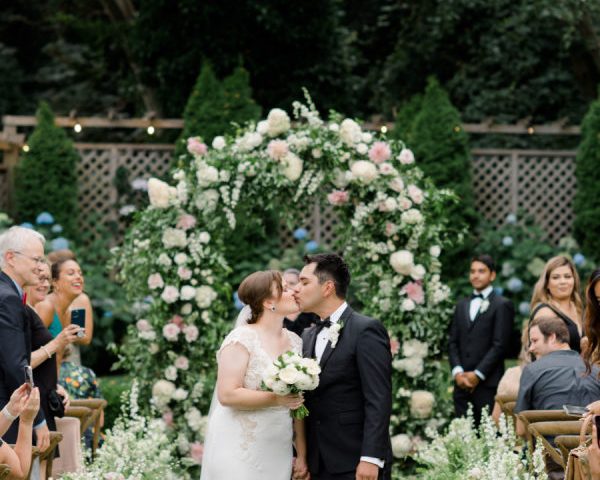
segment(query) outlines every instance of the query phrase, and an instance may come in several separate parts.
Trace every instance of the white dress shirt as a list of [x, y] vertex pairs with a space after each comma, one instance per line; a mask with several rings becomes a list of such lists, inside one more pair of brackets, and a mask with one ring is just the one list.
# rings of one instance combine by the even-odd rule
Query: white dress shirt
[[[489, 296], [493, 291], [493, 287], [494, 286], [490, 285], [481, 291], [474, 290], [474, 293], [482, 295], [482, 298], [478, 297], [471, 299], [469, 307], [469, 314], [471, 322], [474, 321], [481, 307], [483, 300], [487, 300]], [[452, 371], [452, 376], [453, 378], [459, 373], [465, 372], [462, 366], [456, 366]], [[475, 370], [475, 374], [483, 381], [486, 378], [484, 374], [478, 370]]]
[[[329, 328], [325, 327], [320, 331], [317, 337], [315, 345], [315, 352], [317, 360], [320, 363], [323, 354], [329, 340]], [[340, 318], [348, 306], [346, 302], [343, 302], [329, 317], [331, 324], [338, 323]], [[372, 457], [365, 456], [361, 456], [360, 460], [377, 465], [380, 469], [384, 467], [384, 460]]]

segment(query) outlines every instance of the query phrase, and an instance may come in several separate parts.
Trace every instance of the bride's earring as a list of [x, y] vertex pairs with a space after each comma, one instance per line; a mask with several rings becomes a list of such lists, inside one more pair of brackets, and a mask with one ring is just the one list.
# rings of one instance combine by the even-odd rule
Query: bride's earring
[[275, 311], [276, 309], [277, 308], [273, 305], [271, 308], [271, 311]]

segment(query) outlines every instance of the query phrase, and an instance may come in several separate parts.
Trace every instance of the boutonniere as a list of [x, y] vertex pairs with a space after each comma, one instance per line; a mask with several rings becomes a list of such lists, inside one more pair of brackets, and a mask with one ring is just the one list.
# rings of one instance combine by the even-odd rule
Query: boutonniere
[[339, 335], [343, 325], [339, 322], [336, 323], [332, 324], [330, 328], [328, 330], [328, 338], [331, 344], [331, 349], [335, 348], [339, 339]]
[[488, 299], [487, 298], [482, 300], [479, 310], [479, 314], [480, 312], [482, 314], [486, 312], [489, 307], [490, 303]]

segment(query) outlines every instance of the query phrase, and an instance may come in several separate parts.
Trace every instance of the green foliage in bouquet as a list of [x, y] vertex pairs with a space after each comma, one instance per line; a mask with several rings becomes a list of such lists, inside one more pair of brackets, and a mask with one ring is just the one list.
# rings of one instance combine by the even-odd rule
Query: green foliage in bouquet
[[600, 132], [600, 98], [592, 103], [582, 123], [582, 135], [576, 159], [576, 170], [577, 188], [573, 206], [576, 213], [574, 224], [574, 233], [576, 238], [580, 243], [585, 254], [596, 260], [600, 259], [600, 198], [598, 194], [598, 186], [600, 182]]
[[48, 104], [42, 101], [37, 112], [37, 125], [28, 140], [29, 151], [24, 154], [16, 169], [16, 185], [15, 196], [17, 220], [21, 222], [32, 221], [39, 212], [46, 211], [52, 212], [58, 223], [62, 225], [65, 235], [70, 238], [78, 238], [77, 223], [78, 208], [77, 197], [77, 166], [79, 157], [64, 129], [54, 125], [54, 116]]
[[[448, 95], [434, 78], [430, 78], [424, 94], [414, 97], [402, 108], [396, 121], [397, 128], [391, 131], [395, 138], [401, 138], [413, 149], [416, 159], [426, 175], [433, 180], [436, 187], [452, 189], [460, 199], [460, 203], [446, 205], [446, 214], [449, 219], [449, 228], [459, 232], [466, 226], [472, 231], [478, 222], [478, 216], [475, 209], [472, 184], [471, 161], [467, 134], [462, 130], [460, 114], [450, 101]], [[473, 237], [466, 237], [463, 242], [446, 251], [442, 257], [443, 271], [447, 278], [455, 278], [463, 275], [468, 266], [468, 255], [474, 244]]]

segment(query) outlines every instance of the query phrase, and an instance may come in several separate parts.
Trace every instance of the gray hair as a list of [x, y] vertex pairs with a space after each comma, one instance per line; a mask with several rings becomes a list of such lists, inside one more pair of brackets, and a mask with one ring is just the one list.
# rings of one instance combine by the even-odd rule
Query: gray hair
[[299, 277], [300, 273], [300, 272], [298, 269], [294, 268], [288, 268], [283, 272], [284, 276], [286, 274], [292, 274], [298, 277]]
[[43, 247], [45, 244], [45, 239], [43, 235], [35, 230], [19, 226], [14, 226], [9, 229], [0, 235], [0, 268], [5, 268], [5, 255], [7, 251], [19, 251], [27, 241], [34, 239], [40, 241]]

